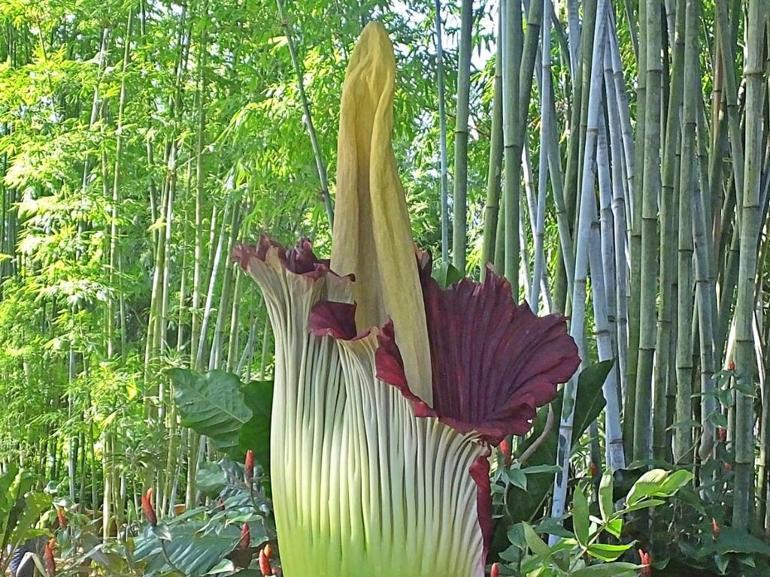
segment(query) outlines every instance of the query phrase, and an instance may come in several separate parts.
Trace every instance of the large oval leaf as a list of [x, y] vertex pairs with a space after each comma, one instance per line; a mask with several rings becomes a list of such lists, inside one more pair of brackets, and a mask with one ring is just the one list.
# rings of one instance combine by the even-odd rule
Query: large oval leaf
[[205, 374], [199, 374], [191, 370], [175, 368], [167, 371], [174, 385], [174, 397], [183, 425], [209, 438], [217, 449], [227, 449], [237, 446], [241, 427], [252, 418], [252, 411], [245, 403], [241, 390], [242, 384], [236, 375], [215, 369]]
[[139, 563], [146, 563], [144, 570], [145, 575], [155, 575], [164, 574], [172, 569], [177, 571], [188, 577], [199, 577], [205, 574], [213, 567], [219, 563], [234, 549], [240, 538], [240, 530], [236, 525], [223, 526], [218, 533], [201, 534], [203, 523], [199, 522], [186, 525], [169, 528], [171, 538], [162, 542], [152, 530], [137, 538], [134, 560]]

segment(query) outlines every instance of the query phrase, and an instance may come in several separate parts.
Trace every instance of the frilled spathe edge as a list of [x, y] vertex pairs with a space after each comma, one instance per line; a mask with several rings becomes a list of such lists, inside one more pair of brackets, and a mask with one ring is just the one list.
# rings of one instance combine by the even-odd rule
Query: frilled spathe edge
[[[578, 368], [580, 361], [576, 344], [567, 332], [565, 318], [559, 315], [536, 316], [525, 302], [519, 306], [513, 301], [510, 283], [490, 270], [483, 283], [463, 279], [443, 290], [430, 275], [431, 265], [430, 254], [420, 253], [418, 259], [429, 333], [433, 379], [433, 399], [432, 413], [443, 422], [461, 432], [475, 431], [486, 441], [496, 446], [508, 434], [524, 435], [530, 430], [537, 408], [550, 402], [556, 395], [558, 384], [567, 381]], [[403, 388], [406, 380], [395, 342], [383, 335], [378, 353], [378, 375], [384, 381]]]

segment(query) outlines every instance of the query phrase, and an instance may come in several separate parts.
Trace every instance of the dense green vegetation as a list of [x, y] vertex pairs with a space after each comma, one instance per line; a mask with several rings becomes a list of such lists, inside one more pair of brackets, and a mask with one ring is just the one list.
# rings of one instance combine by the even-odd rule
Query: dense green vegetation
[[[592, 575], [589, 564], [622, 560], [629, 575], [638, 574], [638, 546], [661, 574], [765, 575], [770, 568], [770, 406], [766, 347], [770, 339], [767, 217], [770, 204], [770, 8], [765, 0], [502, 0], [498, 3], [277, 0], [5, 0], [0, 3], [0, 404], [0, 494], [2, 546], [50, 530], [59, 509], [58, 556], [67, 572], [104, 539], [106, 553], [93, 564], [110, 575], [199, 575], [216, 566], [233, 573], [232, 552], [276, 543], [270, 508], [268, 437], [274, 343], [262, 295], [230, 258], [235, 245], [265, 232], [287, 245], [309, 236], [318, 256], [329, 256], [335, 200], [340, 99], [346, 65], [364, 24], [381, 20], [394, 42], [397, 64], [393, 144], [407, 199], [415, 244], [433, 252], [437, 278], [450, 285], [460, 270], [478, 281], [491, 264], [539, 314], [564, 313], [582, 359], [581, 370], [538, 415], [529, 438], [505, 440], [493, 454], [492, 489], [496, 528], [488, 562], [500, 562], [503, 575]], [[191, 552], [166, 548], [198, 532], [210, 539]], [[15, 498], [26, 498], [38, 519], [14, 519]], [[150, 528], [141, 500], [151, 501], [163, 529]], [[546, 543], [545, 535], [575, 537], [569, 548]], [[250, 448], [258, 466], [254, 477], [241, 464]], [[646, 505], [607, 505], [630, 493]], [[633, 484], [649, 468], [661, 473], [652, 483]], [[242, 523], [250, 527], [249, 546], [243, 545]]]

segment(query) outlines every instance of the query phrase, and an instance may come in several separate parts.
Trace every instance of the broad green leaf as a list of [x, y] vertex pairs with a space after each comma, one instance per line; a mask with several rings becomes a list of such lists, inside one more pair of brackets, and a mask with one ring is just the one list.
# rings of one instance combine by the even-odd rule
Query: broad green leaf
[[196, 477], [196, 483], [199, 490], [206, 496], [215, 496], [226, 486], [228, 481], [226, 473], [217, 463], [209, 462], [204, 462], [199, 467]]
[[581, 487], [576, 487], [573, 494], [573, 503], [572, 512], [573, 526], [577, 540], [582, 545], [587, 545], [589, 537], [589, 513], [588, 502], [584, 493]]
[[722, 527], [720, 531], [719, 536], [714, 546], [718, 553], [725, 555], [731, 553], [753, 553], [770, 556], [770, 544], [744, 531], [730, 527]]
[[201, 523], [191, 523], [171, 528], [172, 539], [164, 541], [165, 555], [161, 549], [161, 542], [151, 531], [136, 539], [135, 561], [146, 563], [145, 573], [164, 571], [169, 569], [166, 559], [166, 554], [173, 565], [187, 577], [200, 577], [206, 574], [219, 563], [234, 549], [240, 538], [240, 529], [233, 525], [221, 527], [219, 533], [200, 534]]
[[534, 465], [536, 466], [526, 467], [521, 469], [524, 473], [528, 475], [533, 474], [550, 473], [554, 473], [560, 470], [562, 468], [557, 465]]
[[566, 538], [570, 538], [574, 539], [574, 534], [565, 528], [563, 526], [559, 521], [551, 517], [548, 517], [536, 525], [536, 529], [537, 533], [545, 533], [559, 537]]
[[[558, 417], [561, 413], [563, 388], [551, 405], [556, 416], [556, 421], [550, 433], [528, 459], [525, 467], [521, 470], [527, 471], [539, 466], [548, 467], [547, 472], [537, 473], [527, 473], [528, 480], [526, 492], [514, 486], [510, 486], [506, 501], [508, 508], [508, 513], [514, 522], [534, 519], [542, 507], [543, 503], [553, 486], [554, 472], [551, 468], [556, 462]], [[605, 403], [602, 393], [602, 386], [613, 365], [613, 361], [604, 361], [590, 366], [583, 370], [579, 376], [577, 397], [573, 427], [573, 447], [589, 426], [598, 416], [604, 407]], [[517, 458], [541, 435], [546, 424], [548, 413], [548, 405], [539, 410], [535, 420], [532, 434], [520, 443], [517, 453]]]
[[209, 570], [206, 574], [208, 575], [221, 573], [228, 572], [232, 572], [236, 570], [236, 568], [232, 561], [228, 559], [223, 559]]
[[677, 493], [680, 489], [688, 484], [693, 478], [693, 474], [689, 471], [683, 469], [672, 472], [664, 482], [661, 495], [672, 496]]
[[32, 493], [24, 496], [23, 508], [11, 536], [11, 543], [18, 545], [35, 534], [40, 534], [41, 532], [34, 529], [43, 512], [51, 508], [52, 504], [52, 500], [51, 496], [44, 493]]
[[605, 472], [602, 477], [599, 486], [598, 493], [601, 516], [603, 521], [607, 521], [614, 512], [613, 485], [613, 477], [611, 472]]
[[251, 449], [258, 464], [265, 470], [269, 469], [270, 461], [270, 428], [273, 391], [273, 381], [253, 381], [242, 386], [245, 404], [252, 412], [252, 417], [243, 426], [240, 431], [238, 445], [238, 458], [245, 454], [247, 450]]
[[662, 469], [654, 469], [644, 473], [636, 482], [631, 489], [626, 497], [626, 501], [629, 505], [633, 505], [643, 499], [649, 497], [669, 497], [676, 493], [680, 488], [688, 483], [692, 478], [692, 474], [688, 471], [684, 470], [680, 470], [673, 473]]
[[628, 505], [622, 510], [627, 513], [628, 512], [636, 511], [656, 507], [665, 503], [664, 499], [646, 498], [636, 502], [632, 505]]
[[521, 469], [515, 468], [513, 469], [507, 469], [504, 473], [508, 481], [515, 486], [525, 491], [527, 490], [527, 476]]
[[167, 371], [174, 385], [174, 399], [181, 417], [182, 424], [209, 438], [218, 449], [227, 449], [237, 446], [241, 427], [252, 418], [252, 410], [245, 404], [240, 382], [237, 376], [220, 370], [215, 370], [202, 375], [188, 369], [173, 368]]
[[605, 527], [606, 532], [607, 532], [619, 540], [623, 527], [623, 519], [619, 517], [608, 522]]
[[447, 288], [456, 282], [462, 280], [463, 276], [458, 269], [454, 267], [451, 263], [442, 263], [441, 265], [433, 270], [431, 275], [442, 288]]
[[542, 558], [546, 558], [550, 555], [551, 551], [547, 544], [537, 535], [532, 526], [527, 523], [523, 523], [524, 534], [527, 544], [532, 552], [536, 555]]
[[571, 577], [623, 577], [636, 575], [641, 566], [630, 563], [619, 562], [588, 566], [571, 574]]
[[615, 545], [611, 544], [596, 543], [588, 546], [588, 552], [590, 556], [601, 560], [607, 562], [615, 561], [619, 557], [625, 552], [630, 549], [632, 545], [630, 544]]

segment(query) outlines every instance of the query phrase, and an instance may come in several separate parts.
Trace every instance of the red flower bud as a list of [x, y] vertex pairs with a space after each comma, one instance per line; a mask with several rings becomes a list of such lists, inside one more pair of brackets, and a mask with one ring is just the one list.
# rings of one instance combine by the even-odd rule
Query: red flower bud
[[711, 525], [713, 538], [716, 540], [719, 536], [721, 529], [719, 524], [715, 518], [712, 518]]
[[153, 498], [153, 489], [149, 488], [146, 492], [141, 498], [141, 507], [144, 514], [149, 524], [153, 527], [157, 527], [157, 516], [152, 502]]
[[500, 575], [500, 564], [498, 563], [494, 563], [491, 567], [490, 577], [499, 577]]
[[65, 513], [63, 508], [57, 507], [56, 510], [57, 521], [60, 528], [62, 529], [66, 529], [68, 525], [68, 520]]
[[652, 577], [652, 570], [651, 565], [652, 561], [651, 554], [640, 548], [638, 551], [640, 558], [640, 562], [643, 566], [640, 573], [640, 577]]
[[592, 461], [589, 465], [589, 469], [591, 477], [596, 477], [599, 473], [599, 468], [596, 463]]
[[726, 429], [722, 427], [718, 427], [716, 430], [718, 440], [724, 444], [727, 440], [727, 429]]
[[506, 437], [499, 443], [498, 447], [503, 457], [504, 463], [507, 466], [511, 464], [512, 458], [512, 451], [510, 442]]
[[50, 539], [45, 545], [43, 554], [44, 560], [45, 569], [48, 577], [54, 577], [56, 573], [56, 568], [54, 556], [54, 550], [56, 543], [55, 539]]
[[735, 363], [731, 358], [728, 362], [728, 370], [731, 371], [735, 371], [736, 365], [735, 367]]
[[241, 536], [237, 548], [244, 551], [250, 549], [251, 542], [250, 529], [248, 523], [243, 523], [241, 530]]
[[265, 552], [264, 547], [259, 554], [259, 567], [261, 572], [263, 576], [269, 576], [273, 575], [273, 572], [270, 561]]
[[249, 449], [246, 454], [245, 458], [244, 467], [244, 476], [247, 483], [249, 483], [253, 480], [254, 472], [254, 454], [253, 450]]

